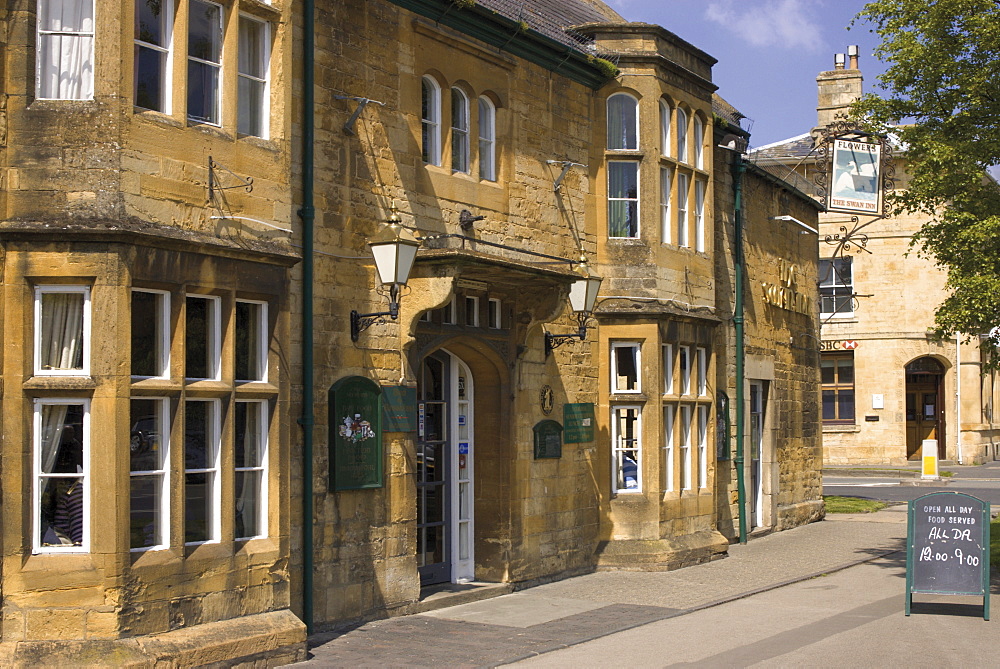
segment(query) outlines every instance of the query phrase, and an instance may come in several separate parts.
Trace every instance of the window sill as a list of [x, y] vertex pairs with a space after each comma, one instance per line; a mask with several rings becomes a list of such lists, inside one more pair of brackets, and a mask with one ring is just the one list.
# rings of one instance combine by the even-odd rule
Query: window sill
[[165, 113], [156, 110], [152, 110], [140, 107], [133, 107], [133, 112], [135, 116], [151, 123], [154, 123], [175, 128], [181, 128], [185, 127], [184, 123]]
[[182, 388], [182, 384], [167, 378], [143, 378], [133, 380], [131, 384], [130, 391], [133, 395], [147, 395], [178, 394]]
[[859, 433], [861, 430], [860, 426], [856, 424], [823, 424], [822, 429], [822, 433]]
[[267, 18], [270, 20], [276, 20], [281, 18], [281, 9], [268, 2], [264, 2], [261, 0], [241, 0], [240, 10], [256, 16], [259, 18]]
[[271, 138], [264, 138], [254, 135], [247, 135], [242, 134], [238, 135], [239, 142], [240, 141], [260, 149], [272, 152], [278, 152], [280, 149], [277, 142]]
[[261, 399], [266, 400], [277, 396], [278, 392], [278, 387], [270, 383], [264, 382], [237, 382], [236, 389], [236, 395], [237, 399]]
[[636, 393], [632, 393], [612, 392], [610, 395], [610, 401], [614, 403], [626, 403], [645, 402], [648, 398], [645, 394], [640, 392]]
[[214, 398], [219, 396], [232, 390], [232, 386], [226, 382], [210, 380], [192, 380], [185, 383], [185, 389], [188, 396], [193, 397], [199, 397]]
[[855, 316], [847, 316], [839, 317], [828, 314], [821, 314], [820, 317], [821, 321], [821, 325], [846, 324], [855, 324], [859, 322]]
[[92, 377], [86, 376], [63, 376], [32, 376], [22, 384], [23, 390], [28, 391], [91, 391], [97, 388], [97, 383]]

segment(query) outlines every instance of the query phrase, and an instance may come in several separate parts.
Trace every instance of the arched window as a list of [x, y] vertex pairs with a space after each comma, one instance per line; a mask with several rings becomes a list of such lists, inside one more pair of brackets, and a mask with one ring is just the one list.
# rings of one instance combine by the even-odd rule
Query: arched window
[[492, 101], [485, 97], [480, 97], [478, 101], [479, 125], [479, 175], [481, 180], [496, 181], [496, 157], [495, 153], [496, 135], [496, 111]]
[[422, 79], [422, 157], [424, 162], [433, 165], [440, 165], [441, 159], [440, 119], [441, 115], [440, 85], [431, 77], [425, 75]]
[[451, 140], [452, 169], [457, 172], [468, 173], [470, 160], [469, 139], [469, 107], [468, 98], [464, 92], [457, 88], [451, 88], [451, 95], [452, 106], [451, 111], [452, 115]]
[[704, 168], [704, 153], [703, 149], [704, 139], [704, 128], [702, 120], [696, 115], [693, 120], [693, 136], [692, 140], [693, 144], [694, 160], [695, 167], [699, 169]]
[[687, 127], [688, 121], [686, 112], [682, 109], [678, 107], [677, 112], [676, 126], [677, 140], [677, 158], [683, 162], [689, 162], [689, 158], [687, 152]]
[[608, 98], [607, 105], [607, 149], [612, 150], [638, 150], [638, 104], [636, 99], [627, 94], [619, 93]]
[[661, 100], [659, 104], [660, 108], [660, 124], [661, 146], [661, 155], [666, 156], [671, 156], [671, 109], [665, 100]]

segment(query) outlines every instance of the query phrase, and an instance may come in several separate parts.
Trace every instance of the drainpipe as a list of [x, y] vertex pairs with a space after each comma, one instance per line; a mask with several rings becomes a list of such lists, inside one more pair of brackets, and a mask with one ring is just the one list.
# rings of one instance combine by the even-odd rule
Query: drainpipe
[[744, 354], [744, 299], [743, 278], [744, 264], [742, 206], [742, 180], [746, 167], [743, 157], [738, 152], [732, 167], [734, 196], [734, 248], [735, 300], [733, 321], [735, 330], [736, 400], [736, 452], [735, 456], [739, 517], [739, 539], [741, 544], [746, 544], [747, 539], [745, 474], [744, 469], [744, 435], [745, 413], [744, 387], [745, 383]]
[[303, 618], [309, 634], [313, 631], [313, 596], [314, 548], [313, 525], [314, 521], [313, 460], [314, 399], [314, 378], [313, 374], [314, 338], [313, 288], [314, 276], [314, 226], [315, 212], [313, 199], [314, 89], [314, 0], [303, 0], [303, 88], [302, 169], [302, 206], [298, 213], [303, 225], [302, 347], [302, 380], [303, 388], [301, 425], [303, 430], [303, 516], [302, 539], [303, 563]]
[[956, 332], [955, 338], [956, 344], [956, 424], [955, 428], [956, 438], [956, 449], [958, 464], [964, 464], [963, 459], [961, 436], [961, 347], [960, 334]]

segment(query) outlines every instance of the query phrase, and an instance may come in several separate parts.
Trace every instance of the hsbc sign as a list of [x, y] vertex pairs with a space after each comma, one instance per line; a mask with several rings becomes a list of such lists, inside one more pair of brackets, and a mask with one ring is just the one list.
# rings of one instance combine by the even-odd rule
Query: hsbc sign
[[822, 340], [820, 349], [822, 351], [853, 350], [859, 348], [859, 342], [855, 340]]

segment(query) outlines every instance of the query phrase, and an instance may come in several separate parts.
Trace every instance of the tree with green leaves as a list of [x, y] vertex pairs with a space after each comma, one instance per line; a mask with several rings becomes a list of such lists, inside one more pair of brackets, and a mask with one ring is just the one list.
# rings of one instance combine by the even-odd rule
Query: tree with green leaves
[[923, 213], [929, 217], [913, 242], [947, 271], [947, 286], [951, 294], [936, 310], [936, 331], [940, 337], [961, 331], [971, 338], [1000, 326], [1000, 186], [986, 175], [988, 167], [1000, 165], [1000, 0], [880, 0], [867, 3], [853, 24], [867, 22], [882, 40], [875, 53], [889, 68], [879, 79], [880, 95], [869, 94], [855, 105], [855, 115], [878, 128], [896, 134], [903, 144], [909, 183], [888, 200], [895, 212]]

